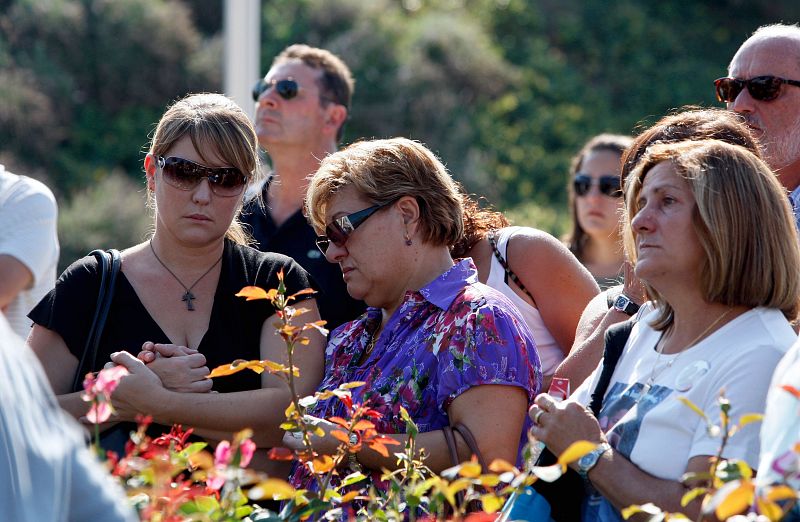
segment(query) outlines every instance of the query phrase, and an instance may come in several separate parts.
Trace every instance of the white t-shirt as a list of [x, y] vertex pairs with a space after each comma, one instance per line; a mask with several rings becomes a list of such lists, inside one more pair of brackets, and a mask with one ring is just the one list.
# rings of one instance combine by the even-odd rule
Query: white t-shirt
[[[756, 481], [760, 488], [782, 481], [782, 474], [773, 468], [774, 461], [792, 450], [793, 445], [800, 443], [800, 399], [789, 390], [780, 387], [789, 386], [800, 391], [800, 341], [797, 341], [782, 359], [775, 371], [767, 398], [767, 405], [761, 433], [762, 451]], [[789, 484], [795, 489], [800, 489], [800, 478], [795, 477]], [[777, 462], [778, 467], [787, 467], [787, 462], [781, 460]]]
[[55, 199], [52, 193], [44, 184], [30, 178], [13, 174], [0, 165], [0, 255], [10, 255], [25, 265], [33, 275], [33, 281], [31, 285], [18, 294], [5, 311], [5, 315], [14, 331], [25, 339], [30, 331], [31, 321], [25, 317], [44, 295], [54, 286], [59, 252], [59, 245], [57, 235], [57, 208]]
[[[515, 305], [533, 334], [542, 369], [543, 376], [553, 375], [560, 362], [564, 359], [564, 355], [557, 342], [545, 325], [539, 310], [523, 299], [505, 282], [506, 273], [496, 256], [492, 253], [490, 269], [486, 284], [502, 293]], [[497, 236], [497, 248], [507, 261], [507, 244], [515, 232], [523, 227], [507, 227], [500, 230]]]
[[[677, 398], [685, 397], [704, 411], [708, 418], [718, 425], [720, 417], [719, 393], [723, 388], [731, 406], [730, 417], [734, 423], [747, 413], [763, 413], [767, 391], [772, 373], [782, 356], [798, 338], [780, 310], [755, 308], [739, 316], [691, 348], [681, 353], [660, 356], [654, 349], [661, 333], [648, 326], [657, 313], [654, 309], [642, 317], [633, 329], [614, 372], [598, 419], [612, 447], [644, 471], [661, 479], [680, 480], [691, 457], [716, 454], [722, 440], [709, 434], [704, 420]], [[759, 451], [759, 426], [751, 422], [729, 440], [722, 457], [743, 459], [752, 467], [757, 466]], [[600, 372], [596, 370], [569, 398], [584, 405], [588, 404]], [[653, 373], [656, 377], [653, 387], [641, 399], [642, 391]]]

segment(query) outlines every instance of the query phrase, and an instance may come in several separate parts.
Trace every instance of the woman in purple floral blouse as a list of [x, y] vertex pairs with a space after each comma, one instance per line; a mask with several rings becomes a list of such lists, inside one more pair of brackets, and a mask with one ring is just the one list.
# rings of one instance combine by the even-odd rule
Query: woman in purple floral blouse
[[[329, 261], [340, 265], [349, 293], [370, 306], [363, 316], [333, 331], [326, 349], [325, 375], [319, 390], [334, 389], [345, 382], [364, 381], [368, 384], [353, 390], [353, 402], [369, 405], [383, 415], [375, 422], [378, 432], [405, 442], [405, 425], [399, 414], [402, 405], [419, 427], [418, 445], [425, 450], [426, 464], [436, 472], [451, 466], [442, 427], [460, 422], [470, 428], [487, 463], [496, 458], [518, 463], [528, 427], [527, 406], [541, 386], [541, 368], [532, 335], [515, 307], [501, 293], [478, 282], [476, 268], [469, 258], [454, 263], [448, 249], [462, 234], [462, 203], [458, 187], [439, 160], [422, 144], [403, 138], [358, 142], [326, 158], [310, 182], [306, 202], [307, 214], [314, 228], [325, 233], [317, 239], [318, 246]], [[365, 446], [356, 456], [362, 467], [373, 470], [396, 468], [396, 457], [384, 457]], [[321, 418], [346, 415], [342, 402], [334, 399], [315, 404], [310, 413]], [[314, 439], [315, 450], [332, 455], [341, 441], [328, 435]], [[292, 479], [295, 486], [309, 488], [312, 482], [304, 467], [296, 466]], [[457, 437], [461, 459], [469, 460], [467, 445]], [[287, 435], [285, 445], [300, 449], [297, 439]], [[330, 428], [325, 420], [319, 425]]]

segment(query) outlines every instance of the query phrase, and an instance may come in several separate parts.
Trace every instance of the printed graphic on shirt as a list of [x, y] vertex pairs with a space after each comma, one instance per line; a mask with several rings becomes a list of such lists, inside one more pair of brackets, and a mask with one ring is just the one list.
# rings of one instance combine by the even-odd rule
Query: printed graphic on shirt
[[642, 397], [644, 385], [638, 382], [629, 386], [624, 383], [616, 382], [610, 389], [604, 401], [598, 420], [601, 428], [606, 434], [609, 444], [628, 459], [635, 445], [644, 417], [656, 406], [672, 393], [673, 389], [663, 386], [655, 385]]

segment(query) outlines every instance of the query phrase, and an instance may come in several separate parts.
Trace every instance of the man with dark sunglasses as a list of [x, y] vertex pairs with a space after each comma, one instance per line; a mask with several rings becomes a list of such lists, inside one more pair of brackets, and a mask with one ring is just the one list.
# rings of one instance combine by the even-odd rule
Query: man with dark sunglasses
[[306, 192], [307, 178], [317, 170], [322, 159], [337, 149], [349, 111], [354, 84], [350, 70], [341, 59], [329, 51], [300, 44], [286, 47], [275, 59], [265, 77], [257, 81], [253, 88], [253, 98], [256, 104], [255, 126], [260, 145], [267, 151], [272, 170], [260, 192], [260, 196], [249, 201], [243, 213], [243, 221], [249, 225], [260, 250], [281, 253], [292, 257], [313, 276], [320, 290], [317, 300], [322, 318], [328, 321], [327, 327], [331, 329], [360, 315], [365, 309], [363, 302], [352, 299], [347, 292], [339, 267], [328, 262], [315, 245], [316, 234], [301, 212]]
[[800, 25], [775, 24], [760, 27], [739, 47], [728, 68], [728, 77], [718, 79], [715, 84], [718, 99], [726, 103], [728, 108], [740, 114], [758, 139], [765, 159], [771, 168], [777, 173], [779, 181], [789, 191], [796, 221], [800, 230]]

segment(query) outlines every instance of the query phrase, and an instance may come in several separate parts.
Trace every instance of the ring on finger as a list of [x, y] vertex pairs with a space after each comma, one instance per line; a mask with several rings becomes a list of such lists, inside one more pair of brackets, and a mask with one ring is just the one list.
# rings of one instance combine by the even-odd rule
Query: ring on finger
[[542, 409], [538, 409], [533, 418], [533, 420], [534, 424], [539, 425], [540, 425], [540, 417], [544, 414], [544, 410]]

